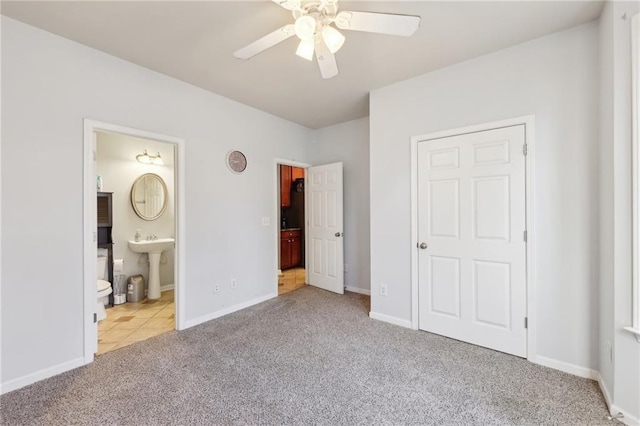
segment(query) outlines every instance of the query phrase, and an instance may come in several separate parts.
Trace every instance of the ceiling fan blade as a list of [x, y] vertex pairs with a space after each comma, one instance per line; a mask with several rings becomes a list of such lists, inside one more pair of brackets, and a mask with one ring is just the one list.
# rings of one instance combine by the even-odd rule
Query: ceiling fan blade
[[300, 8], [301, 4], [300, 0], [271, 0], [275, 3], [284, 8], [288, 10], [295, 10]]
[[323, 79], [328, 79], [334, 77], [338, 74], [338, 70], [336, 60], [334, 55], [329, 49], [324, 42], [320, 36], [318, 43], [316, 43], [315, 48], [316, 58], [319, 65], [320, 71]]
[[290, 24], [278, 29], [254, 42], [235, 52], [234, 57], [241, 59], [248, 59], [281, 42], [287, 39], [295, 34], [294, 24]]
[[402, 36], [410, 36], [419, 28], [421, 17], [419, 16], [364, 12], [344, 11], [338, 14], [335, 19], [336, 26], [341, 29], [370, 32]]

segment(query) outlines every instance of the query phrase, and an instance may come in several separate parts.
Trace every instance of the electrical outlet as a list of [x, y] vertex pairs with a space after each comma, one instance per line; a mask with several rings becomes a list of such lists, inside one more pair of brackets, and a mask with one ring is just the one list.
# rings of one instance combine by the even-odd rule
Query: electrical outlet
[[383, 296], [387, 296], [388, 294], [388, 289], [386, 284], [380, 284], [380, 295]]
[[213, 288], [213, 293], [218, 293], [220, 290], [220, 286], [217, 284], [215, 284]]
[[234, 289], [237, 287], [237, 283], [236, 279], [232, 279], [231, 282], [231, 288]]
[[344, 272], [348, 272], [348, 266], [349, 266], [346, 262], [344, 265]]
[[262, 217], [262, 226], [269, 226], [270, 224], [270, 222], [269, 217]]

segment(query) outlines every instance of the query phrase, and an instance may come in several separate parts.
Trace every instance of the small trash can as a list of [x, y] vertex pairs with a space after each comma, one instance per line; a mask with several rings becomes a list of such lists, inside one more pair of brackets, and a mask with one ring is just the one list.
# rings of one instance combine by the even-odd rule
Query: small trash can
[[128, 278], [127, 285], [127, 302], [141, 302], [145, 297], [145, 283], [144, 279], [142, 275], [136, 275]]
[[127, 284], [126, 279], [126, 275], [118, 275], [114, 277], [113, 291], [114, 295], [114, 305], [118, 305], [122, 304], [126, 302]]

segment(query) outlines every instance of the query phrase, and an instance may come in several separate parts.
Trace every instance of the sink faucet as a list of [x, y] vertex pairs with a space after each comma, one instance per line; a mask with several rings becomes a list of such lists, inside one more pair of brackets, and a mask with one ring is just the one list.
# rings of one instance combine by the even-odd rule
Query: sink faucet
[[146, 237], [147, 242], [148, 241], [153, 241], [158, 239], [158, 236], [155, 234], [153, 234]]

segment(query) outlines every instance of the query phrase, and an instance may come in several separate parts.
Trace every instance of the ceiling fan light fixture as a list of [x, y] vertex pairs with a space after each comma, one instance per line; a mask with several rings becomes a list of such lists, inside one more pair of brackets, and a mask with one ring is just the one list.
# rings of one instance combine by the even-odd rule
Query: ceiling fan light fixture
[[352, 14], [344, 11], [339, 13], [338, 14], [335, 19], [335, 23], [338, 28], [343, 29], [349, 29], [350, 27], [350, 21], [352, 17]]
[[310, 39], [314, 36], [316, 28], [316, 20], [312, 17], [308, 15], [304, 15], [296, 19], [295, 26], [295, 32], [298, 37], [302, 40]]
[[336, 53], [343, 45], [345, 41], [345, 37], [336, 29], [328, 25], [326, 25], [322, 30], [322, 36], [325, 43], [328, 48], [332, 53]]
[[338, 4], [340, 0], [270, 0], [283, 8], [290, 10], [294, 21], [264, 36], [235, 52], [234, 56], [240, 59], [248, 59], [286, 40], [295, 34], [300, 39], [296, 51], [297, 56], [312, 61], [315, 54], [322, 79], [334, 78], [339, 72], [334, 54], [341, 49], [345, 41], [345, 36], [338, 30], [348, 30], [408, 37], [412, 35], [419, 29], [421, 17], [416, 15], [399, 14], [375, 12], [339, 11]]
[[310, 38], [301, 40], [296, 51], [296, 55], [297, 55], [307, 60], [312, 61], [313, 58], [315, 45], [314, 38]]

